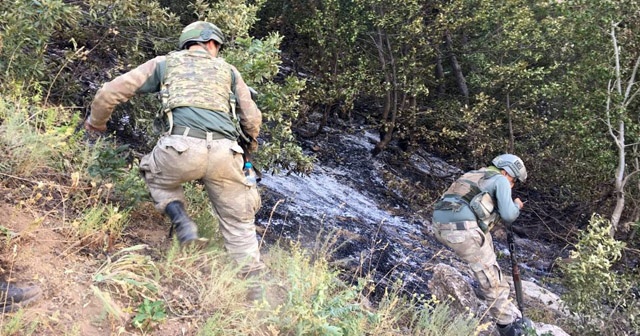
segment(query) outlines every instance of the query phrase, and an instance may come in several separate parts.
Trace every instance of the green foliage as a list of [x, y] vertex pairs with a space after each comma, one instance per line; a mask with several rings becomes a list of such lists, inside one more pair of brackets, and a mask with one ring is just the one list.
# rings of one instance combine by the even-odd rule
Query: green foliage
[[0, 34], [0, 71], [7, 80], [3, 84], [15, 82], [29, 91], [46, 88], [47, 93], [45, 101], [72, 101], [72, 104], [81, 106], [85, 98], [88, 81], [95, 80], [95, 73], [110, 69], [117, 71], [148, 58], [153, 52], [165, 52], [171, 50], [175, 44], [171, 39], [180, 28], [175, 17], [159, 7], [156, 1], [119, 1], [95, 0], [85, 1], [80, 4], [57, 0], [28, 1], [24, 0], [13, 0], [0, 3], [0, 26], [4, 27]]
[[229, 38], [232, 42], [237, 38], [244, 38], [249, 36], [248, 32], [258, 21], [257, 12], [267, 0], [260, 0], [249, 2], [241, 0], [223, 0], [212, 3], [205, 0], [195, 0], [193, 4], [194, 11], [200, 20], [205, 19], [210, 22], [216, 23]]
[[212, 22], [220, 27], [230, 40], [220, 55], [227, 61], [237, 67], [246, 83], [260, 93], [257, 103], [263, 114], [264, 122], [260, 137], [265, 140], [256, 157], [258, 165], [274, 172], [284, 169], [302, 173], [308, 172], [312, 165], [312, 160], [303, 154], [299, 145], [295, 142], [291, 128], [298, 115], [300, 93], [304, 88], [305, 82], [295, 77], [285, 77], [284, 81], [276, 84], [272, 81], [278, 74], [281, 62], [279, 46], [282, 40], [281, 36], [275, 33], [260, 39], [249, 37], [249, 30], [257, 21], [256, 14], [265, 1], [257, 1], [250, 4], [240, 0], [226, 0], [213, 4], [200, 0], [194, 2], [194, 10], [199, 19]]
[[614, 240], [609, 233], [611, 223], [606, 219], [594, 214], [586, 231], [582, 233], [580, 240], [575, 246], [575, 250], [571, 252], [570, 258], [574, 261], [562, 267], [565, 274], [565, 280], [567, 287], [572, 288], [572, 292], [565, 299], [573, 311], [581, 312], [593, 309], [599, 309], [598, 302], [601, 298], [610, 295], [618, 289], [615, 273], [610, 270], [615, 261], [619, 260], [624, 243]]
[[21, 83], [25, 88], [37, 84], [46, 77], [47, 67], [47, 47], [51, 39], [57, 32], [69, 29], [77, 25], [80, 14], [78, 7], [61, 0], [43, 0], [39, 1], [21, 0], [10, 0], [0, 2], [0, 26], [4, 29], [0, 30], [0, 73], [5, 80], [0, 85], [12, 82]]
[[335, 107], [342, 117], [349, 117], [357, 99], [371, 98], [383, 108], [372, 113], [371, 117], [379, 119], [380, 128], [389, 132], [399, 125], [403, 126], [399, 131], [399, 137], [407, 138], [411, 135], [403, 132], [423, 126], [417, 110], [416, 99], [426, 97], [429, 91], [427, 84], [433, 77], [432, 49], [429, 45], [431, 36], [423, 16], [428, 7], [419, 1], [397, 1], [393, 0], [345, 2], [330, 0], [308, 5], [306, 12], [310, 17], [305, 20], [297, 19], [298, 25], [297, 30], [308, 43], [300, 53], [299, 63], [312, 71], [313, 83], [304, 94], [305, 99], [312, 108], [309, 112], [329, 113]]
[[[625, 51], [621, 64], [625, 79], [629, 76], [632, 63], [630, 59], [638, 55], [637, 39], [631, 37], [638, 28], [638, 5], [636, 1], [579, 1], [561, 2], [549, 7], [562, 22], [562, 29], [558, 30], [558, 38], [566, 42], [558, 43], [555, 54], [558, 63], [562, 65], [560, 89], [548, 100], [553, 107], [549, 135], [553, 142], [553, 152], [545, 151], [545, 162], [553, 162], [547, 167], [554, 170], [548, 181], [552, 185], [562, 184], [571, 190], [571, 196], [587, 200], [603, 196], [594, 190], [599, 188], [598, 184], [612, 178], [617, 157], [616, 149], [611, 140], [604, 121], [609, 82], [614, 76], [613, 45], [609, 34], [612, 22], [625, 22], [624, 27], [618, 33], [620, 37], [619, 43]], [[637, 124], [624, 131], [627, 138], [637, 138]], [[631, 112], [631, 121], [635, 119], [635, 113]], [[637, 193], [636, 187], [627, 191]], [[635, 146], [628, 146], [630, 151]], [[587, 184], [583, 181], [594, 181]]]
[[271, 270], [279, 277], [285, 279], [286, 293], [285, 300], [280, 306], [276, 315], [269, 318], [269, 328], [285, 334], [308, 335], [393, 335], [402, 334], [435, 336], [440, 335], [472, 335], [477, 325], [477, 320], [472, 316], [452, 316], [447, 305], [433, 300], [425, 301], [418, 297], [406, 298], [402, 293], [402, 283], [397, 283], [388, 290], [374, 310], [363, 296], [371, 283], [366, 279], [360, 279], [357, 285], [347, 285], [338, 280], [340, 274], [329, 267], [325, 259], [321, 256], [312, 260], [300, 247], [294, 244], [289, 252], [283, 253], [274, 247], [271, 251], [271, 256], [277, 256], [271, 265]]
[[571, 253], [569, 263], [560, 263], [563, 274], [562, 282], [568, 291], [563, 297], [571, 311], [579, 314], [580, 320], [576, 327], [583, 333], [603, 335], [602, 321], [606, 321], [611, 328], [605, 335], [614, 335], [625, 327], [638, 330], [637, 320], [640, 307], [638, 301], [631, 292], [631, 288], [638, 285], [638, 280], [632, 280], [613, 269], [614, 263], [620, 259], [625, 244], [612, 238], [610, 234], [611, 225], [610, 221], [598, 215], [593, 215], [586, 231], [581, 234], [580, 239]]
[[70, 167], [66, 164], [79, 149], [78, 136], [73, 134], [75, 124], [78, 120], [78, 116], [69, 114], [65, 109], [52, 107], [48, 108], [39, 106], [39, 97], [28, 98], [24, 97], [13, 97], [7, 95], [0, 98], [0, 173], [11, 174], [27, 177], [40, 171], [51, 168], [63, 172]]
[[141, 202], [148, 201], [151, 199], [145, 182], [142, 177], [137, 164], [133, 164], [129, 169], [119, 176], [119, 178], [116, 182], [115, 187], [115, 194], [120, 196], [120, 202], [122, 206], [128, 209], [132, 209]]
[[109, 256], [108, 258], [93, 275], [93, 283], [104, 286], [110, 291], [136, 299], [145, 298], [156, 301], [156, 296], [159, 290], [160, 286], [156, 279], [160, 277], [158, 267], [155, 262], [148, 256], [136, 253], [145, 248], [144, 244], [124, 248]]
[[337, 273], [329, 270], [327, 263], [321, 260], [311, 262], [308, 256], [301, 250], [294, 247], [291, 258], [291, 262], [286, 265], [286, 269], [281, 270], [287, 277], [287, 281], [290, 286], [287, 291], [287, 297], [281, 312], [280, 329], [286, 333], [292, 333], [300, 335], [333, 335], [356, 334], [359, 329], [362, 318], [373, 318], [372, 314], [363, 309], [358, 300], [359, 293], [362, 288], [344, 288], [336, 281]]
[[125, 155], [128, 153], [129, 145], [122, 145], [118, 146], [114, 144], [107, 144], [99, 150], [93, 164], [91, 164], [88, 168], [89, 175], [93, 177], [97, 177], [103, 180], [114, 180], [125, 171], [125, 167], [127, 164]]
[[164, 301], [159, 300], [151, 301], [145, 298], [143, 302], [138, 306], [136, 316], [133, 318], [132, 323], [133, 326], [143, 331], [148, 331], [152, 329], [154, 325], [158, 324], [162, 322], [166, 319], [166, 312], [164, 306]]
[[83, 216], [76, 220], [71, 224], [77, 231], [80, 238], [93, 237], [95, 242], [102, 239], [103, 248], [107, 248], [110, 243], [109, 241], [121, 236], [129, 221], [129, 209], [121, 210], [116, 206], [108, 204], [92, 207], [86, 210]]
[[128, 144], [118, 146], [118, 144], [100, 140], [94, 146], [95, 156], [87, 169], [90, 176], [97, 179], [101, 184], [114, 189], [114, 194], [109, 196], [116, 197], [121, 204], [126, 208], [131, 209], [140, 202], [149, 200], [148, 192], [144, 181], [140, 175], [138, 165], [130, 165], [129, 163], [131, 152]]

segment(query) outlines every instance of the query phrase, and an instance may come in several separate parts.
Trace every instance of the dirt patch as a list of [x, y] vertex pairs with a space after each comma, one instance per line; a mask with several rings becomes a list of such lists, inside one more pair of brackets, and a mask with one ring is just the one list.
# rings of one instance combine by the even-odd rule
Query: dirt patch
[[[127, 322], [127, 331], [111, 323], [102, 302], [93, 292], [93, 276], [106, 259], [110, 251], [79, 244], [78, 238], [70, 233], [69, 225], [53, 211], [42, 214], [37, 207], [18, 201], [9, 201], [12, 189], [0, 188], [0, 226], [6, 229], [0, 241], [0, 279], [24, 286], [37, 285], [44, 291], [41, 299], [27, 307], [19, 314], [5, 314], [0, 317], [0, 330], [13, 319], [20, 318], [23, 327], [16, 335], [69, 335], [98, 336], [113, 334], [116, 330], [118, 335], [142, 335]], [[168, 223], [164, 217], [155, 211], [152, 204], [144, 203], [131, 216], [130, 221], [121, 238], [111, 246], [112, 250], [139, 244], [147, 244], [150, 248], [145, 250], [154, 259], [160, 259], [172, 243], [168, 236]], [[146, 334], [161, 335], [194, 335], [197, 331], [197, 323], [186, 318], [170, 317], [156, 329]], [[128, 307], [122, 305], [128, 318], [133, 318], [135, 307]]]
[[[5, 281], [9, 281], [22, 285], [37, 285], [43, 290], [42, 299], [25, 309], [24, 324], [28, 325], [37, 320], [39, 325], [37, 335], [55, 335], [63, 332], [72, 333], [76, 331], [84, 335], [104, 335], [105, 331], [92, 324], [92, 319], [99, 316], [102, 310], [92, 295], [90, 288], [92, 273], [100, 262], [74, 253], [64, 254], [74, 241], [60, 233], [57, 222], [26, 207], [21, 209], [5, 203], [0, 203], [0, 218], [4, 218], [2, 225], [12, 232], [13, 238], [5, 239], [2, 257], [3, 277]], [[11, 316], [4, 316], [3, 320], [8, 320]]]

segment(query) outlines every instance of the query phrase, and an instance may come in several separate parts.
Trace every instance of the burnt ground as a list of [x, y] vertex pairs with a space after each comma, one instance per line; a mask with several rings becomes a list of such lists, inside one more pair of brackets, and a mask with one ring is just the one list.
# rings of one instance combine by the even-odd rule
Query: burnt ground
[[[453, 254], [435, 239], [430, 228], [430, 215], [434, 201], [462, 171], [420, 149], [408, 154], [393, 144], [385, 151], [373, 158], [370, 153], [377, 139], [376, 133], [365, 126], [361, 126], [325, 127], [319, 136], [300, 140], [307, 154], [316, 156], [317, 160], [314, 170], [309, 177], [295, 177], [284, 175], [266, 175], [262, 186], [263, 204], [257, 222], [268, 246], [286, 239], [294, 240], [313, 251], [326, 255], [326, 247], [322, 242], [329, 238], [334, 240], [329, 259], [341, 269], [344, 280], [353, 280], [364, 275], [372, 276], [375, 287], [370, 296], [374, 301], [380, 298], [386, 289], [398, 280], [402, 281], [406, 294], [420, 294], [431, 297], [427, 284], [432, 277], [431, 268], [439, 263], [452, 264]], [[521, 220], [517, 242], [519, 249], [517, 253], [522, 278], [545, 285], [557, 293], [561, 290], [554, 284], [556, 276], [553, 268], [554, 260], [566, 252], [563, 245], [543, 238], [544, 230], [531, 230], [532, 224]], [[505, 273], [510, 273], [511, 268], [504, 230], [495, 230], [494, 241], [501, 265]], [[333, 183], [343, 186], [337, 192], [326, 186]], [[382, 219], [370, 214], [378, 211], [386, 213]], [[521, 218], [533, 218], [525, 209]], [[367, 198], [371, 203], [361, 201], [360, 197]], [[322, 206], [314, 206], [314, 202], [321, 202]]]

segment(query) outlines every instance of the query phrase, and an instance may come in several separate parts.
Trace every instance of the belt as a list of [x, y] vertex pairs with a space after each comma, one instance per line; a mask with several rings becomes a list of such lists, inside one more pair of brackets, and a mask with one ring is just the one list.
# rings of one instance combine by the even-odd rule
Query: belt
[[435, 222], [434, 225], [440, 230], [466, 230], [475, 228], [479, 227], [476, 221], [463, 221], [461, 222], [439, 223]]
[[207, 139], [209, 134], [212, 140], [222, 139], [226, 139], [225, 136], [217, 132], [207, 132], [200, 130], [182, 126], [174, 125], [171, 134], [174, 135], [180, 135], [192, 137], [202, 139]]

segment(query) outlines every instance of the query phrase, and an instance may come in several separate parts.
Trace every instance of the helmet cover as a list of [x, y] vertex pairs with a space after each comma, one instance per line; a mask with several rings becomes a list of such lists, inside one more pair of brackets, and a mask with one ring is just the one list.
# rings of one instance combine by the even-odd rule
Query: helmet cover
[[496, 157], [492, 160], [492, 164], [498, 168], [504, 170], [512, 177], [519, 181], [524, 183], [527, 178], [527, 173], [526, 168], [523, 161], [518, 156], [511, 154], [503, 154]]
[[178, 45], [179, 49], [184, 49], [188, 42], [206, 42], [212, 40], [216, 41], [218, 44], [223, 45], [225, 41], [224, 35], [220, 29], [215, 25], [211, 23], [202, 21], [197, 21], [188, 25], [183, 29], [179, 39]]

